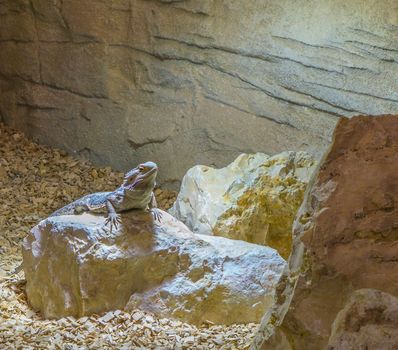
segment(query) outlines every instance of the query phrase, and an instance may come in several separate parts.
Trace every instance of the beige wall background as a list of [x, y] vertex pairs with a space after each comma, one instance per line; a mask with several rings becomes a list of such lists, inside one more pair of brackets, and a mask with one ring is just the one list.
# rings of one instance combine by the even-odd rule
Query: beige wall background
[[98, 164], [108, 164], [125, 171], [141, 161], [152, 160], [160, 165], [159, 182], [175, 188], [186, 170], [194, 164], [223, 166], [234, 159], [239, 153], [260, 151], [271, 154], [286, 150], [306, 150], [319, 157], [329, 143], [336, 122], [341, 115], [398, 113], [398, 2], [394, 0], [322, 0], [6, 0], [0, 2], [0, 120], [22, 131], [38, 141], [88, 158]]

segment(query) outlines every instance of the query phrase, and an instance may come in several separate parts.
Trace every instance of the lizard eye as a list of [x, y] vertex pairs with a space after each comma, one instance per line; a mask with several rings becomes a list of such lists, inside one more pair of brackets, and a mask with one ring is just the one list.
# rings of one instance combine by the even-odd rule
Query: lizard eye
[[140, 165], [139, 168], [140, 171], [143, 171], [144, 170], [144, 166]]

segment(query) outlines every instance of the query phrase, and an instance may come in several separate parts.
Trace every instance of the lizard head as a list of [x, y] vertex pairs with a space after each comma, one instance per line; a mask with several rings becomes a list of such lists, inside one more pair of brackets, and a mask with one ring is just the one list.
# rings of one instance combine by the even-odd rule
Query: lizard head
[[155, 180], [157, 175], [158, 169], [157, 164], [149, 161], [138, 165], [137, 167], [129, 171], [125, 176], [123, 185], [127, 187], [140, 188], [149, 188], [152, 190], [155, 186]]

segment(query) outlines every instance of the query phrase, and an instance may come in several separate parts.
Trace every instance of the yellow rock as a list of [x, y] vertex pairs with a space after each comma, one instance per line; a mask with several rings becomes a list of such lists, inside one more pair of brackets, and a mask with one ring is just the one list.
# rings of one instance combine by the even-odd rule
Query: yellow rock
[[211, 234], [273, 247], [286, 259], [290, 255], [292, 241], [291, 236], [291, 230], [294, 218], [303, 198], [306, 187], [316, 164], [315, 160], [305, 152], [284, 152], [271, 157], [261, 153], [240, 155], [234, 162], [222, 169], [217, 169], [201, 166], [197, 166], [189, 170], [183, 180], [180, 193], [175, 204], [170, 212], [182, 221], [196, 233], [203, 234]]

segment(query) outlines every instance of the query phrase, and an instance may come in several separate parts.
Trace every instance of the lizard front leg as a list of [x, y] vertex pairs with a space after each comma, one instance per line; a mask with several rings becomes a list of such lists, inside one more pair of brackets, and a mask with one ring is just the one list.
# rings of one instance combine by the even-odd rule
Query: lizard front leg
[[116, 231], [120, 222], [121, 224], [121, 219], [119, 213], [118, 215], [115, 209], [115, 208], [110, 200], [109, 199], [106, 201], [106, 205], [108, 212], [108, 216], [105, 221], [105, 226], [109, 224], [107, 223], [110, 223], [110, 230], [112, 233], [112, 228], [114, 225]]
[[153, 192], [152, 193], [151, 200], [149, 204], [149, 208], [153, 216], [154, 220], [161, 222], [162, 214], [158, 208], [157, 207], [157, 203], [156, 198]]

